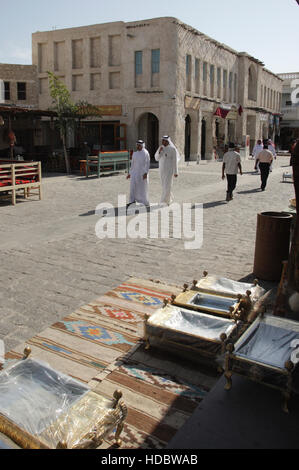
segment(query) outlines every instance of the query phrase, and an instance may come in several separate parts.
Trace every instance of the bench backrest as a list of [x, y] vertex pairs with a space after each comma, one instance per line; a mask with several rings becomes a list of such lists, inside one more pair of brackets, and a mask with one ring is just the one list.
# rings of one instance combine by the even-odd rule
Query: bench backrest
[[0, 160], [0, 181], [11, 180], [13, 185], [17, 180], [30, 180], [41, 181], [41, 166], [40, 162], [21, 162], [10, 164], [3, 164]]
[[109, 161], [113, 162], [124, 161], [130, 161], [129, 152], [123, 152], [121, 153], [100, 153], [99, 156], [99, 161], [102, 162], [106, 161], [109, 162]]

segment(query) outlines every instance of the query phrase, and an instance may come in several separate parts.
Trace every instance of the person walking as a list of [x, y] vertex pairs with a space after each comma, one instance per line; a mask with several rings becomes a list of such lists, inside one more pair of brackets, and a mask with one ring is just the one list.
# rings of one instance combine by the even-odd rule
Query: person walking
[[263, 140], [259, 139], [253, 149], [252, 154], [252, 155], [255, 159], [255, 164], [254, 168], [259, 174], [259, 169], [257, 165], [257, 157], [259, 153], [263, 150], [263, 146], [262, 141]]
[[225, 153], [223, 157], [222, 174], [222, 178], [224, 181], [226, 173], [227, 183], [227, 192], [226, 201], [231, 201], [233, 198], [233, 192], [236, 187], [238, 168], [242, 176], [242, 170], [240, 154], [236, 152], [234, 143], [229, 143], [229, 150]]
[[298, 139], [293, 139], [291, 142], [290, 147], [289, 145], [289, 150], [291, 157], [290, 156], [290, 161], [289, 165], [292, 166], [295, 154], [295, 151], [296, 145], [298, 141]]
[[136, 150], [132, 156], [132, 161], [130, 171], [126, 179], [130, 179], [130, 197], [128, 205], [127, 203], [127, 208], [132, 204], [136, 202], [141, 203], [146, 206], [149, 206], [148, 191], [149, 176], [150, 162], [150, 157], [149, 153], [145, 148], [145, 142], [139, 139], [136, 143]]
[[169, 205], [173, 200], [172, 188], [173, 182], [173, 177], [178, 177], [178, 162], [180, 158], [178, 150], [172, 142], [169, 136], [162, 136], [162, 146], [159, 147], [155, 155], [155, 160], [159, 162], [160, 179], [162, 187], [162, 193], [161, 197], [160, 204], [164, 205]]
[[264, 143], [264, 149], [259, 153], [257, 162], [258, 160], [260, 170], [261, 178], [261, 190], [264, 191], [266, 187], [271, 165], [273, 160], [273, 156], [272, 152], [268, 149], [268, 144]]

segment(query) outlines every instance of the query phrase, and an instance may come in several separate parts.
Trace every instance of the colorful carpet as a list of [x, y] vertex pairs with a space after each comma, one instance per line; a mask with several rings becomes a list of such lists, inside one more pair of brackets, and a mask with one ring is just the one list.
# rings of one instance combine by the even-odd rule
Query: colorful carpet
[[[159, 449], [164, 448], [178, 430], [191, 415], [217, 378], [212, 371], [201, 372], [197, 366], [193, 367], [175, 357], [170, 357], [169, 353], [152, 350], [145, 351], [141, 340], [143, 331], [143, 314], [153, 312], [163, 304], [163, 300], [181, 292], [181, 288], [152, 281], [132, 278], [94, 301], [80, 308], [26, 342], [32, 348], [32, 357], [46, 362], [53, 368], [82, 381], [101, 394], [111, 398], [116, 389], [122, 390], [124, 400], [128, 408], [128, 416], [122, 436], [124, 448], [138, 448]], [[6, 355], [8, 361], [21, 358], [25, 344], [23, 344]], [[109, 438], [102, 446], [106, 448], [111, 446], [111, 442]]]

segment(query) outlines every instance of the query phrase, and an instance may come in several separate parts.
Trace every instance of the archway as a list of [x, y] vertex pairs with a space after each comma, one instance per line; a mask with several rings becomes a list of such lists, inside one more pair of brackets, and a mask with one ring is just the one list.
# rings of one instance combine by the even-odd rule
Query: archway
[[159, 120], [154, 114], [150, 113], [145, 113], [140, 117], [138, 125], [138, 139], [143, 139], [146, 143], [146, 147], [150, 154], [152, 160], [154, 160], [155, 153], [158, 148], [159, 144]]
[[185, 157], [185, 161], [189, 161], [190, 160], [191, 142], [191, 119], [189, 115], [187, 115], [185, 121], [185, 147], [184, 151]]
[[206, 122], [203, 118], [202, 122], [201, 131], [201, 159], [204, 160], [206, 159]]

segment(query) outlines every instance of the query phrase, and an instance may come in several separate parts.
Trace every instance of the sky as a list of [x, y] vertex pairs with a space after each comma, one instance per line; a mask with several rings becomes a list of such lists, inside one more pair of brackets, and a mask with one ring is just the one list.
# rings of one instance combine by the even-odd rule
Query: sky
[[19, 64], [31, 64], [31, 36], [34, 32], [118, 21], [134, 21], [159, 17], [174, 17], [222, 43], [240, 52], [245, 52], [264, 62], [266, 68], [275, 73], [299, 72], [299, 6], [295, 0], [149, 0], [18, 0], [11, 1], [0, 0], [0, 30], [1, 34], [0, 49], [0, 63]]

